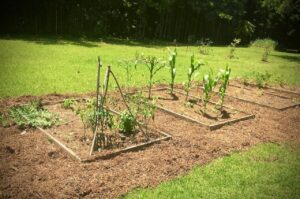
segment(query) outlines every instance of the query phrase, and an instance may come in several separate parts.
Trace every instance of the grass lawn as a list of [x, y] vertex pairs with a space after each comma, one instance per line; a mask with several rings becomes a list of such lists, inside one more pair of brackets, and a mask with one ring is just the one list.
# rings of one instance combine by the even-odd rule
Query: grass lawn
[[196, 167], [187, 175], [171, 181], [163, 183], [155, 188], [135, 190], [123, 198], [174, 198], [182, 199], [197, 198], [226, 198], [230, 199], [237, 198], [300, 198], [300, 148], [293, 148], [289, 145], [261, 144], [246, 152], [236, 153], [226, 157], [217, 160], [205, 166]]
[[[101, 55], [104, 66], [112, 65], [113, 70], [118, 76], [123, 85], [125, 85], [125, 69], [118, 64], [118, 60], [130, 58], [133, 58], [136, 52], [142, 52], [146, 55], [155, 55], [166, 59], [168, 56], [168, 46], [163, 44], [152, 45], [135, 42], [116, 41], [106, 42], [102, 42], [78, 40], [67, 40], [27, 38], [25, 39], [0, 39], [0, 97], [28, 95], [41, 95], [55, 92], [58, 93], [87, 92], [95, 90], [95, 84], [97, 65], [97, 56]], [[181, 83], [186, 80], [187, 72], [187, 68], [190, 62], [190, 57], [194, 52], [197, 57], [204, 60], [208, 63], [203, 69], [199, 78], [211, 68], [216, 71], [220, 68], [224, 68], [228, 64], [232, 69], [232, 76], [239, 76], [248, 75], [253, 71], [263, 72], [267, 71], [272, 74], [272, 82], [281, 79], [292, 85], [300, 85], [300, 55], [280, 52], [272, 52], [269, 59], [269, 63], [262, 62], [261, 57], [263, 52], [261, 49], [240, 47], [236, 51], [237, 59], [228, 59], [229, 47], [212, 47], [212, 52], [208, 55], [199, 55], [197, 47], [190, 47], [180, 46], [178, 50], [177, 71], [176, 82]], [[147, 72], [145, 66], [138, 66], [136, 73], [131, 84], [138, 86], [147, 84]], [[164, 69], [158, 73], [157, 82], [167, 82], [170, 80], [168, 69]]]

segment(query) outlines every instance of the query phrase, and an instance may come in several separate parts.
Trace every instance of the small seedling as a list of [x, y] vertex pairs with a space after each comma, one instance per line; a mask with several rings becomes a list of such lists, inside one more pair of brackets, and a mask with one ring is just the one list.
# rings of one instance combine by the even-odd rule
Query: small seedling
[[126, 72], [126, 81], [127, 91], [129, 91], [129, 89], [132, 83], [132, 78], [133, 74], [132, 69], [136, 69], [138, 62], [138, 55], [136, 55], [136, 59], [134, 60], [123, 60], [119, 61], [119, 64], [125, 68]]
[[211, 46], [213, 42], [208, 38], [204, 39], [202, 39], [196, 43], [200, 44], [199, 45], [199, 50], [200, 54], [205, 55], [207, 55], [211, 53], [211, 49], [210, 46]]
[[255, 72], [257, 73], [254, 73], [256, 85], [260, 88], [264, 88], [270, 80], [270, 79], [272, 75], [271, 74], [267, 72], [263, 73]]
[[65, 109], [69, 109], [74, 110], [75, 109], [76, 101], [74, 98], [67, 98], [69, 99], [64, 99], [63, 102], [62, 107]]
[[191, 90], [192, 82], [193, 78], [194, 78], [199, 74], [195, 73], [195, 72], [200, 69], [201, 66], [204, 66], [204, 64], [202, 60], [201, 61], [197, 61], [197, 63], [195, 63], [195, 59], [193, 54], [191, 57], [191, 62], [190, 67], [188, 73], [188, 81], [184, 84], [184, 88], [186, 92], [186, 100], [185, 98], [186, 102], [188, 99], [190, 88]]
[[169, 69], [171, 76], [171, 80], [170, 84], [171, 90], [171, 94], [173, 94], [174, 84], [175, 79], [176, 75], [176, 64], [177, 50], [175, 49], [174, 51], [170, 51], [170, 54], [168, 62], [169, 62]]
[[231, 59], [236, 58], [237, 58], [235, 54], [236, 48], [236, 46], [240, 44], [241, 40], [242, 39], [235, 38], [230, 44], [229, 58]]

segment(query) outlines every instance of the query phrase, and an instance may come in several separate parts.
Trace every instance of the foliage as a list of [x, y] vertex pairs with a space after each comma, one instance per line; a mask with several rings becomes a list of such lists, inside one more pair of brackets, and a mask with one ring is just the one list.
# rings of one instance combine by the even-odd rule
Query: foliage
[[197, 42], [199, 46], [198, 49], [199, 47], [199, 53], [203, 55], [207, 55], [211, 53], [212, 49], [209, 47], [214, 43], [208, 38], [204, 39], [202, 38], [201, 40]]
[[123, 111], [120, 116], [119, 129], [125, 136], [129, 136], [134, 134], [136, 131], [138, 121], [137, 120], [136, 113], [134, 112], [130, 113], [127, 111]]
[[253, 47], [263, 48], [264, 52], [263, 50], [262, 58], [261, 60], [265, 62], [268, 62], [268, 58], [270, 53], [271, 53], [271, 51], [275, 49], [277, 45], [277, 42], [271, 39], [267, 38], [265, 39], [258, 39], [252, 42], [251, 45]]
[[132, 84], [131, 83], [133, 74], [132, 69], [136, 69], [138, 61], [138, 55], [136, 55], [136, 59], [134, 60], [128, 60], [130, 59], [126, 60], [127, 59], [121, 60], [120, 59], [119, 64], [125, 68], [126, 72], [126, 85], [128, 90], [129, 88]]
[[88, 100], [86, 103], [78, 107], [77, 106], [76, 114], [79, 115], [84, 126], [85, 131], [90, 128], [91, 129], [94, 131], [96, 127], [96, 117], [97, 115], [100, 121], [100, 118], [104, 118], [105, 124], [108, 128], [112, 129], [114, 125], [113, 115], [107, 110], [106, 109], [102, 109], [96, 112], [96, 101], [94, 100]]
[[213, 95], [214, 91], [214, 89], [218, 83], [218, 78], [213, 78], [213, 74], [211, 70], [210, 73], [205, 75], [204, 74], [203, 81], [203, 88], [204, 92], [202, 98], [203, 109], [202, 112], [204, 114], [206, 114], [207, 104]]
[[149, 118], [150, 119], [154, 120], [154, 114], [156, 110], [155, 101], [155, 99], [150, 100], [144, 97], [141, 91], [135, 94], [130, 96], [129, 95], [130, 101], [130, 107], [137, 113], [137, 117], [141, 116], [147, 124], [148, 122]]
[[241, 39], [236, 38], [231, 42], [230, 47], [229, 58], [231, 59], [236, 57], [235, 53], [236, 47], [239, 43], [240, 45]]
[[224, 100], [226, 93], [227, 87], [229, 84], [229, 78], [231, 73], [231, 69], [227, 65], [225, 69], [226, 70], [221, 69], [218, 75], [218, 79], [220, 84], [221, 84], [219, 88], [219, 94], [220, 98], [219, 103], [218, 105], [221, 107], [219, 107], [221, 112], [222, 112], [224, 101]]
[[176, 73], [176, 60], [177, 52], [176, 47], [174, 51], [170, 51], [169, 62], [169, 69], [171, 76], [171, 80], [170, 84], [171, 90], [171, 94], [173, 94], [174, 84]]
[[19, 128], [23, 129], [27, 127], [37, 127], [48, 128], [52, 126], [58, 122], [59, 120], [58, 116], [50, 112], [42, 107], [41, 102], [42, 101], [34, 101], [29, 104], [21, 106], [15, 106], [11, 108], [10, 107], [9, 114], [10, 118], [17, 124]]
[[75, 109], [76, 101], [74, 98], [67, 98], [69, 99], [64, 99], [63, 102], [62, 107], [65, 109], [69, 109], [74, 110]]
[[202, 60], [198, 60], [195, 64], [195, 58], [193, 54], [190, 59], [191, 60], [189, 69], [188, 70], [188, 79], [186, 83], [184, 84], [184, 88], [186, 92], [186, 101], [188, 100], [189, 92], [191, 88], [192, 84], [192, 82], [193, 78], [197, 76], [199, 74], [195, 73], [195, 72], [201, 68], [201, 66], [204, 66], [204, 62]]
[[0, 113], [0, 125], [4, 127], [5, 127], [9, 126], [10, 122], [10, 118], [6, 116], [6, 115], [1, 112]]
[[269, 82], [272, 75], [268, 72], [267, 71], [264, 73], [256, 72], [254, 73], [256, 85], [260, 88], [261, 88], [265, 87], [268, 82]]
[[277, 43], [277, 42], [269, 38], [264, 38], [266, 39], [257, 39], [251, 42], [250, 45], [251, 47], [264, 48], [271, 48], [269, 49], [274, 50], [278, 44]]
[[141, 62], [145, 64], [147, 68], [149, 73], [148, 90], [148, 97], [150, 100], [151, 96], [151, 91], [154, 79], [154, 77], [157, 73], [160, 70], [165, 67], [165, 62], [161, 61], [162, 60], [155, 56], [152, 56], [144, 57], [143, 53], [138, 59], [138, 62]]

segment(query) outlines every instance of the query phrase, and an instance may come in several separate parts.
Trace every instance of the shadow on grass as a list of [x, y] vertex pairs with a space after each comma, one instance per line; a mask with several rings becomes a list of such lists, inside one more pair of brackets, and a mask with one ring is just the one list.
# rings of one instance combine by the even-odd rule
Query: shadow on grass
[[[1, 39], [14, 40], [19, 40], [31, 42], [39, 44], [48, 45], [75, 45], [87, 47], [91, 48], [95, 47], [99, 47], [100, 43], [102, 42], [113, 45], [120, 45], [133, 46], [151, 48], [163, 48], [167, 46], [175, 46], [175, 44], [171, 42], [166, 42], [154, 40], [143, 40], [143, 41], [127, 39], [114, 38], [110, 37], [102, 38], [88, 38], [84, 37], [64, 36], [45, 36], [23, 35], [15, 35], [9, 36], [5, 35], [5, 36], [1, 35], [0, 37]], [[176, 44], [179, 46], [185, 46], [182, 44]]]
[[285, 59], [289, 61], [296, 62], [300, 62], [300, 55], [271, 55], [274, 57]]

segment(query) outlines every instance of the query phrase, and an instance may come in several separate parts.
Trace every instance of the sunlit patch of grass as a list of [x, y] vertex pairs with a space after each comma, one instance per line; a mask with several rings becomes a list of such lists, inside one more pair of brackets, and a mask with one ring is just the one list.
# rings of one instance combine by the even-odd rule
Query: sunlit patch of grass
[[217, 160], [205, 166], [195, 167], [188, 175], [163, 183], [155, 188], [141, 189], [135, 190], [123, 198], [179, 198], [229, 198], [227, 199], [237, 198], [299, 198], [300, 194], [300, 151], [299, 147], [293, 149], [288, 145], [263, 144], [257, 146], [246, 152], [236, 153], [226, 157]]
[[[86, 92], [95, 90], [95, 84], [97, 65], [97, 56], [101, 55], [104, 66], [111, 65], [113, 70], [117, 75], [123, 85], [126, 85], [126, 75], [125, 68], [117, 64], [120, 59], [133, 58], [137, 52], [142, 52], [146, 55], [155, 55], [167, 59], [168, 55], [167, 47], [173, 50], [174, 46], [169, 46], [165, 44], [156, 44], [150, 45], [133, 42], [125, 44], [112, 41], [108, 42], [76, 40], [34, 39], [0, 39], [0, 97], [10, 96], [31, 95], [39, 95], [51, 93], [73, 93]], [[261, 61], [262, 50], [254, 48], [236, 48], [236, 59], [228, 59], [229, 47], [212, 47], [210, 55], [201, 55], [195, 45], [188, 48], [180, 45], [177, 49], [178, 54], [176, 66], [176, 77], [175, 82], [181, 83], [187, 79], [188, 68], [190, 63], [190, 56], [194, 53], [197, 59], [204, 59], [207, 63], [198, 78], [202, 79], [204, 73], [208, 72], [210, 67], [215, 71], [225, 67], [227, 63], [232, 69], [232, 77], [246, 75], [253, 71], [263, 72], [268, 71], [272, 76], [271, 80], [278, 76], [282, 77], [288, 84], [300, 85], [300, 77], [299, 63], [300, 57], [298, 54], [284, 53], [275, 51], [271, 53], [268, 64]], [[147, 70], [145, 66], [138, 65], [133, 80], [137, 86], [147, 85]], [[170, 77], [167, 68], [158, 73], [156, 77], [156, 82], [169, 82]]]

